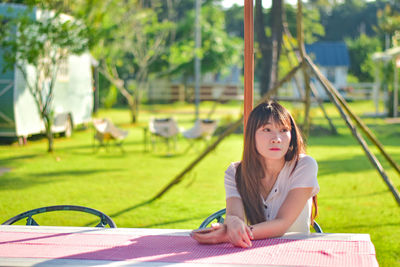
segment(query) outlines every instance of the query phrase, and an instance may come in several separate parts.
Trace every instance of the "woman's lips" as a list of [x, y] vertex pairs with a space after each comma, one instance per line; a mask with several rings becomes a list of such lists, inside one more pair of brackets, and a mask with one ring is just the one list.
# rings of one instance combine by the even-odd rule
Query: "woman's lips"
[[270, 148], [271, 151], [280, 151], [282, 149], [278, 148]]

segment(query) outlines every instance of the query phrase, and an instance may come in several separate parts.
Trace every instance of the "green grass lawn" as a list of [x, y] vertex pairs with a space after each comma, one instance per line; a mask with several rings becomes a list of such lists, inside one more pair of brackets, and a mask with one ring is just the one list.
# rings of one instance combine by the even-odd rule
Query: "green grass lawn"
[[[129, 112], [124, 109], [101, 110], [97, 116], [110, 118], [121, 128], [128, 129], [130, 133], [124, 143], [125, 154], [116, 147], [110, 147], [109, 152], [101, 148], [98, 152], [93, 151], [93, 128], [76, 131], [71, 138], [56, 138], [55, 143], [55, 153], [46, 153], [47, 144], [45, 139], [29, 140], [27, 145], [0, 145], [0, 167], [11, 169], [0, 177], [0, 223], [21, 212], [41, 206], [64, 204], [84, 205], [100, 210], [111, 216], [119, 227], [182, 228], [186, 229], [197, 228], [204, 218], [225, 205], [223, 180], [224, 172], [230, 162], [240, 160], [243, 136], [239, 134], [231, 135], [189, 173], [181, 183], [175, 186], [161, 198], [151, 203], [146, 203], [193, 160], [206, 146], [200, 142], [187, 153], [182, 153], [190, 143], [180, 137], [176, 152], [168, 157], [165, 145], [158, 142], [156, 151], [146, 151], [143, 141], [143, 129], [151, 116], [165, 117], [171, 115], [177, 119], [180, 126], [187, 128], [193, 124], [194, 106], [177, 103], [173, 105], [144, 106], [138, 124], [130, 124]], [[327, 109], [339, 132], [338, 136], [327, 135], [324, 131], [314, 131], [308, 142], [308, 153], [316, 159], [319, 165], [319, 181], [321, 189], [319, 196], [320, 216], [316, 219], [325, 232], [369, 233], [376, 249], [378, 261], [381, 266], [400, 266], [400, 208], [376, 170], [372, 166], [344, 123], [333, 105], [325, 104]], [[381, 118], [363, 117], [364, 121], [376, 135], [396, 162], [400, 165], [400, 124], [388, 124]], [[217, 106], [213, 118], [218, 118], [221, 124], [234, 121], [238, 118], [242, 109], [236, 102]], [[68, 225], [77, 219], [74, 212], [37, 217], [37, 222], [48, 225]], [[383, 159], [375, 148], [371, 147], [395, 185], [400, 190], [400, 177]], [[349, 105], [360, 116], [373, 110], [373, 104], [368, 102], [354, 102]], [[328, 127], [318, 107], [314, 107], [312, 111], [314, 125]], [[284, 103], [300, 121], [301, 106]], [[93, 225], [93, 218], [89, 215], [78, 218], [78, 225]], [[200, 109], [205, 118], [212, 108], [212, 103], [203, 103]]]

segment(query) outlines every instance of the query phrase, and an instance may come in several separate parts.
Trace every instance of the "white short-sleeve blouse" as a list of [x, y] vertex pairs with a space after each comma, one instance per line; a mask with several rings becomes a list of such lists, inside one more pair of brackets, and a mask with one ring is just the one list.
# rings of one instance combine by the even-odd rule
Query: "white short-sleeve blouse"
[[[301, 153], [296, 168], [292, 173], [292, 171], [295, 166], [295, 162], [286, 162], [283, 168], [280, 172], [274, 185], [266, 199], [262, 198], [265, 209], [265, 216], [267, 221], [275, 218], [289, 191], [295, 188], [309, 187], [313, 188], [312, 196], [316, 195], [319, 191], [319, 187], [317, 179], [318, 166], [316, 161], [311, 157]], [[288, 230], [288, 232], [299, 232], [308, 233], [310, 228], [312, 207], [312, 197], [307, 202], [301, 213], [296, 220]], [[225, 172], [225, 184], [226, 198], [235, 197], [241, 198], [236, 186], [235, 175], [239, 162], [233, 162]]]

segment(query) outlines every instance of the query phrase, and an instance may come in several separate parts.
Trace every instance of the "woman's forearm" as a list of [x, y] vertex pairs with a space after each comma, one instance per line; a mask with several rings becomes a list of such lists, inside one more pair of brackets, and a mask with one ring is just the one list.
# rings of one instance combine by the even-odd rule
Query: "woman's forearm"
[[273, 220], [264, 222], [257, 224], [251, 226], [251, 230], [253, 234], [254, 239], [261, 239], [277, 237], [284, 235], [289, 227], [285, 221], [281, 219], [275, 219]]

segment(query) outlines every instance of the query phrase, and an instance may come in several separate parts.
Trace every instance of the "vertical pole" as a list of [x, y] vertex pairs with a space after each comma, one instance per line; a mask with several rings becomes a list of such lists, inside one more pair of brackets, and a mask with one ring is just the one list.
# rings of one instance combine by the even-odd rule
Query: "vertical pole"
[[94, 74], [95, 75], [94, 80], [94, 104], [93, 113], [96, 114], [97, 114], [99, 107], [99, 91], [100, 87], [99, 78], [99, 69], [98, 71], [99, 66], [97, 66], [93, 68]]
[[379, 88], [380, 84], [379, 71], [379, 63], [377, 60], [374, 65], [375, 73], [373, 89], [373, 96], [375, 107], [375, 114], [378, 115], [379, 111]]
[[196, 0], [195, 5], [195, 60], [194, 64], [195, 72], [195, 119], [198, 120], [199, 118], [199, 114], [200, 94], [200, 90], [201, 70], [201, 61], [198, 55], [199, 51], [201, 47], [201, 27], [200, 22], [201, 4], [201, 0]]
[[244, 135], [245, 131], [248, 117], [253, 107], [253, 89], [254, 81], [253, 83], [254, 73], [254, 48], [253, 44], [254, 40], [253, 15], [253, 0], [244, 0], [244, 54], [244, 122]]
[[395, 58], [394, 71], [394, 78], [393, 97], [393, 116], [395, 119], [398, 115], [398, 85], [399, 81], [398, 76], [398, 68], [400, 64], [400, 58], [399, 56]]

